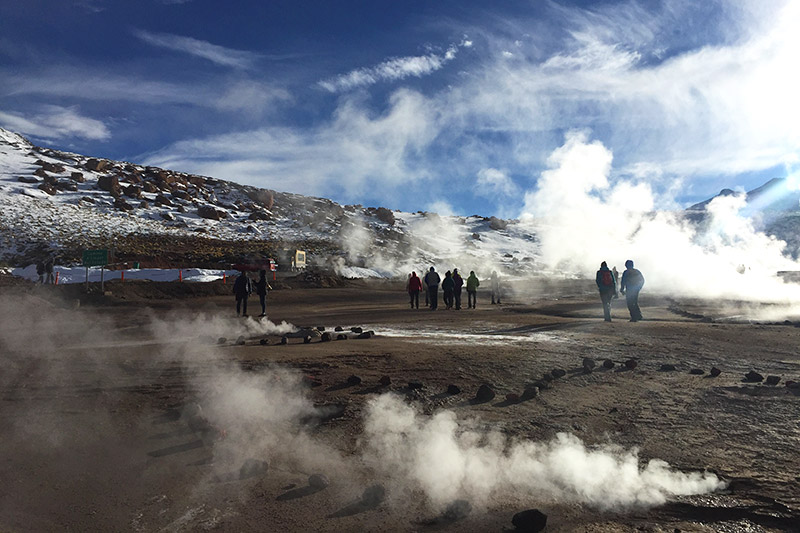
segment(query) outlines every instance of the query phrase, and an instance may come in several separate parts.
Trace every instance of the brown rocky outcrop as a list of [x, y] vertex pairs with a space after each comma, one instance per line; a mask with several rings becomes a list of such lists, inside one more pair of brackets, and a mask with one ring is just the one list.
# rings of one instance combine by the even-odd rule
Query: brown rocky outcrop
[[123, 189], [123, 193], [130, 198], [139, 199], [141, 198], [142, 188], [135, 185], [129, 185]]
[[382, 207], [377, 207], [375, 214], [376, 218], [387, 224], [391, 226], [395, 224], [395, 217], [392, 211], [386, 208]]
[[76, 182], [81, 183], [85, 182], [85, 179], [82, 172], [72, 172], [70, 175], [70, 179], [71, 179]]
[[250, 199], [266, 209], [270, 209], [273, 205], [274, 201], [274, 196], [272, 191], [264, 189], [256, 189], [254, 190], [250, 190], [247, 194]]
[[84, 166], [87, 170], [92, 171], [100, 172], [107, 169], [111, 166], [110, 162], [106, 160], [100, 160], [92, 158], [92, 159], [87, 160]]
[[114, 176], [100, 176], [98, 179], [98, 187], [102, 190], [109, 192], [118, 196], [120, 189], [119, 181], [117, 176], [113, 175]]
[[220, 220], [227, 217], [227, 213], [221, 210], [216, 209], [212, 206], [206, 205], [202, 205], [198, 208], [197, 213], [200, 217], [213, 220]]
[[55, 186], [49, 183], [43, 183], [38, 186], [39, 189], [44, 191], [45, 192], [50, 195], [54, 195], [58, 192]]
[[269, 220], [270, 218], [270, 214], [266, 211], [260, 210], [256, 210], [251, 213], [248, 218], [251, 220], [255, 221], [262, 220]]
[[144, 191], [148, 193], [156, 193], [160, 190], [152, 183], [153, 182], [148, 181], [144, 182], [143, 187]]

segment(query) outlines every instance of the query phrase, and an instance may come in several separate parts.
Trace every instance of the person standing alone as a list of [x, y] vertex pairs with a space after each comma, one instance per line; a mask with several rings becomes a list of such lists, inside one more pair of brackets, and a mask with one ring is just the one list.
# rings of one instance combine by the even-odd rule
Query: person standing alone
[[474, 271], [470, 271], [470, 274], [466, 282], [466, 289], [468, 297], [468, 308], [475, 309], [477, 297], [477, 288], [479, 287], [480, 283]]
[[604, 320], [611, 323], [611, 303], [616, 294], [616, 281], [613, 273], [607, 266], [607, 264], [604, 260], [601, 264], [599, 269], [596, 274], [596, 283], [599, 290], [604, 314]]
[[620, 292], [626, 296], [626, 301], [630, 314], [630, 322], [636, 322], [643, 319], [638, 302], [639, 293], [644, 284], [644, 279], [643, 275], [639, 270], [634, 268], [634, 262], [628, 259], [625, 264], [626, 270], [623, 272], [620, 284]]

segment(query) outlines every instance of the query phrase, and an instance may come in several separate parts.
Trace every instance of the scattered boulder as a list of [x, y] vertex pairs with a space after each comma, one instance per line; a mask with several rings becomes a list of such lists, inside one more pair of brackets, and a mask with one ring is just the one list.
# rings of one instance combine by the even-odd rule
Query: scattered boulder
[[307, 387], [314, 388], [322, 385], [322, 381], [320, 379], [313, 376], [305, 375], [302, 379], [302, 384]]
[[67, 180], [60, 180], [55, 183], [55, 187], [59, 190], [64, 191], [76, 192], [78, 189], [77, 183]]
[[268, 469], [269, 465], [268, 461], [250, 458], [241, 465], [239, 472], [239, 479], [244, 479], [257, 476], [265, 473]]
[[225, 337], [219, 337], [217, 341], [218, 344], [223, 344], [227, 342], [227, 338]]
[[347, 378], [347, 383], [350, 385], [358, 385], [362, 383], [362, 378], [356, 375], [352, 375]]
[[449, 504], [443, 513], [441, 518], [444, 520], [449, 522], [456, 521], [466, 518], [471, 513], [472, 509], [471, 504], [466, 500], [461, 499], [453, 501]]
[[119, 197], [114, 200], [113, 204], [115, 208], [124, 211], [131, 211], [135, 208], [126, 201], [120, 197]]
[[264, 338], [259, 341], [259, 343], [263, 346], [269, 345], [267, 344], [269, 343], [268, 339]]
[[71, 172], [70, 177], [73, 181], [80, 183], [85, 183], [85, 179], [82, 172]]
[[529, 509], [515, 514], [512, 518], [512, 523], [516, 528], [517, 531], [521, 531], [527, 533], [537, 533], [541, 531], [546, 527], [547, 519], [547, 515], [546, 515], [537, 509]]
[[481, 384], [476, 393], [475, 400], [481, 402], [485, 402], [490, 401], [495, 398], [496, 394], [494, 390], [487, 384]]
[[371, 338], [374, 334], [374, 332], [370, 331], [360, 333], [357, 337], [359, 339], [367, 339]]
[[423, 388], [425, 388], [424, 387], [423, 383], [416, 381], [412, 381], [408, 383], [408, 389], [413, 390], [419, 390]]
[[386, 496], [386, 489], [380, 484], [375, 484], [366, 488], [362, 494], [361, 503], [366, 506], [373, 507], [383, 502]]
[[141, 187], [134, 185], [129, 185], [122, 190], [123, 194], [131, 198], [137, 199], [141, 199], [142, 189]]
[[32, 184], [40, 182], [37, 178], [29, 176], [22, 176], [18, 177], [18, 182]]
[[472, 236], [471, 236], [473, 240], [481, 240], [481, 237], [479, 233], [472, 233]]
[[87, 170], [99, 172], [104, 170], [110, 167], [110, 162], [106, 160], [100, 160], [92, 158], [92, 159], [87, 160], [84, 166]]
[[744, 381], [749, 382], [762, 382], [764, 379], [763, 375], [754, 371], [751, 371], [744, 375]]
[[321, 335], [321, 342], [328, 342], [332, 340], [332, 338], [331, 333], [327, 332], [323, 332]]
[[378, 207], [376, 210], [375, 215], [378, 219], [390, 226], [395, 224], [395, 217], [392, 211], [386, 208], [382, 207]]
[[715, 377], [719, 376], [721, 374], [721, 370], [720, 369], [716, 367], [712, 367], [710, 371], [710, 376]]
[[603, 367], [607, 369], [613, 369], [615, 365], [615, 363], [610, 359], [605, 359], [603, 363]]
[[503, 230], [507, 228], [507, 222], [492, 215], [489, 220], [489, 225], [492, 230]]
[[625, 361], [625, 367], [631, 370], [635, 369], [638, 365], [638, 361], [634, 359], [630, 359]]
[[112, 193], [119, 193], [120, 189], [119, 181], [116, 175], [110, 176], [99, 176], [97, 183], [99, 188], [108, 192]]
[[191, 195], [187, 192], [181, 189], [177, 189], [173, 191], [172, 191], [171, 195], [175, 198], [177, 198], [183, 200], [188, 201], [192, 199]]
[[389, 376], [383, 375], [379, 380], [380, 385], [385, 386], [389, 386], [391, 383], [391, 379]]
[[446, 391], [449, 395], [456, 395], [461, 393], [461, 388], [454, 384], [449, 384]]
[[144, 191], [148, 193], [156, 193], [160, 190], [151, 182], [148, 181], [144, 182], [143, 187]]
[[551, 373], [552, 377], [557, 379], [565, 376], [566, 375], [566, 371], [562, 369], [556, 368], [551, 371]]
[[149, 208], [149, 204], [148, 202], [143, 200], [139, 205], [139, 208], [143, 209], [147, 209]]
[[335, 332], [339, 332], [344, 331], [344, 328], [341, 326], [336, 326], [334, 329]]
[[175, 218], [171, 213], [167, 212], [163, 213], [162, 212], [161, 217], [165, 220], [169, 221], [173, 221], [176, 219]]
[[355, 326], [350, 328], [350, 331], [354, 333], [362, 333], [363, 331], [364, 330], [360, 327]]
[[45, 192], [50, 195], [56, 195], [57, 191], [56, 187], [51, 184], [47, 183], [43, 183], [38, 186], [38, 190], [39, 189]]
[[311, 336], [306, 335], [306, 336], [303, 337], [303, 340], [304, 344], [308, 344], [311, 343]]
[[36, 176], [44, 178], [48, 178], [49, 176], [45, 170], [41, 168], [40, 168], [33, 172], [33, 174]]
[[509, 393], [505, 395], [506, 401], [506, 402], [511, 403], [518, 403], [521, 399], [520, 395], [515, 393]]
[[171, 207], [175, 205], [167, 198], [167, 197], [162, 194], [158, 194], [153, 202], [157, 205], [161, 205]]
[[662, 364], [660, 367], [660, 371], [666, 372], [669, 371], [675, 371], [677, 367], [673, 364]]
[[594, 369], [596, 365], [596, 363], [594, 359], [588, 357], [584, 357], [582, 362], [582, 366], [584, 370], [590, 370], [590, 371]]
[[702, 369], [698, 368], [694, 368], [690, 370], [690, 374], [695, 375], [701, 375], [705, 374], [705, 371]]
[[540, 391], [539, 387], [534, 385], [529, 385], [525, 387], [525, 388], [521, 396], [521, 400], [525, 401], [536, 397], [539, 395]]
[[800, 389], [800, 382], [798, 382], [791, 380], [787, 380], [785, 383], [786, 388], [793, 389]]
[[215, 220], [219, 221], [220, 220], [227, 217], [227, 213], [225, 211], [216, 209], [215, 207], [208, 205], [202, 205], [198, 207], [197, 212], [198, 216], [206, 219]]
[[282, 345], [286, 345], [288, 342], [288, 340], [286, 336], [283, 336], [281, 339], [280, 344]]
[[239, 345], [245, 345], [245, 337], [243, 336], [239, 336], [236, 341], [236, 344]]
[[308, 485], [313, 488], [319, 490], [326, 488], [330, 485], [330, 482], [326, 475], [316, 473], [309, 476], [308, 481]]
[[261, 210], [255, 210], [250, 214], [248, 218], [252, 221], [266, 221], [271, 219], [270, 215], [267, 211]]
[[347, 340], [348, 338], [346, 334], [341, 334], [341, 333], [337, 335], [336, 339], [339, 340]]
[[766, 377], [765, 383], [768, 385], [774, 386], [778, 384], [779, 383], [781, 378], [778, 376], [774, 375], [770, 375]]
[[180, 213], [187, 213], [187, 211], [185, 207], [181, 205], [182, 206], [178, 206], [177, 211]]

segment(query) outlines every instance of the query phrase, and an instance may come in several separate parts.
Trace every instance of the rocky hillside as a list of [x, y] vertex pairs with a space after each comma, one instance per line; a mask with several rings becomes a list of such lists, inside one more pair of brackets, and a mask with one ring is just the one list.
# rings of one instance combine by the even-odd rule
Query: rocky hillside
[[310, 260], [339, 267], [350, 265], [402, 272], [406, 264], [462, 260], [514, 270], [532, 269], [536, 253], [535, 236], [527, 229], [493, 217], [440, 217], [434, 214], [394, 212], [388, 209], [338, 204], [330, 200], [268, 190], [207, 177], [37, 147], [19, 135], [0, 128], [0, 262], [22, 266], [54, 253], [62, 263], [79, 262], [84, 249], [113, 248], [118, 261], [138, 261], [144, 266], [183, 266], [216, 267], [254, 257], [273, 257], [287, 264], [289, 252], [297, 248], [308, 251]]

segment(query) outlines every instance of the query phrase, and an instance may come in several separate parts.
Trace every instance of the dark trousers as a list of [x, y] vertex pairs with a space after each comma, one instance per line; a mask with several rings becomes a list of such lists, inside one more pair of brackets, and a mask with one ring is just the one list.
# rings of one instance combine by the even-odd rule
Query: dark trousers
[[459, 288], [454, 290], [454, 301], [456, 311], [461, 309], [461, 300], [462, 290], [463, 289]]
[[266, 294], [259, 294], [259, 298], [262, 311], [262, 315], [266, 315]]
[[410, 300], [410, 304], [412, 309], [416, 307], [416, 309], [419, 309], [419, 291], [409, 291]]
[[240, 313], [241, 308], [241, 314], [246, 315], [247, 313], [247, 302], [248, 298], [247, 295], [236, 295], [236, 307], [237, 317]]
[[443, 291], [443, 299], [447, 309], [448, 309], [452, 308], [453, 304], [453, 291], [448, 289]]
[[428, 298], [431, 310], [434, 310], [438, 308], [438, 286], [429, 286], [427, 294], [428, 294]]
[[611, 310], [612, 300], [615, 294], [614, 290], [608, 290], [602, 291], [601, 289], [600, 295], [603, 307], [604, 317], [604, 321], [611, 321]]
[[477, 298], [476, 291], [473, 291], [467, 290], [468, 300], [468, 308], [475, 308]]
[[643, 319], [642, 314], [638, 303], [639, 289], [634, 290], [629, 288], [626, 292], [626, 301], [628, 309], [630, 313], [631, 321], [638, 321]]

